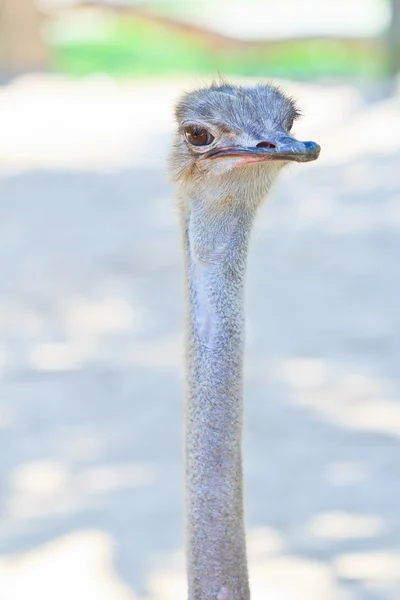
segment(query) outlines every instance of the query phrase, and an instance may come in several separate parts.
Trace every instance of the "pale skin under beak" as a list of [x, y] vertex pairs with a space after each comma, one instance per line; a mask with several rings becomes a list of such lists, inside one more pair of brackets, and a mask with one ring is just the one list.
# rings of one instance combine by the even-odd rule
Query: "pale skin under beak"
[[317, 143], [310, 141], [302, 142], [290, 137], [270, 139], [267, 142], [262, 142], [258, 145], [253, 147], [246, 147], [236, 146], [212, 149], [204, 155], [204, 158], [214, 159], [221, 158], [241, 158], [237, 166], [256, 162], [271, 161], [286, 161], [307, 162], [312, 161], [317, 159], [320, 153], [320, 147]]

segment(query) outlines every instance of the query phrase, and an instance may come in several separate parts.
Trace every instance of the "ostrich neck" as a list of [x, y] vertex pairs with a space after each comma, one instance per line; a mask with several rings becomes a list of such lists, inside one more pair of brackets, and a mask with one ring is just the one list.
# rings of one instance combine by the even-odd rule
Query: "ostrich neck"
[[182, 213], [187, 280], [188, 311], [187, 360], [186, 449], [187, 526], [187, 554], [189, 585], [189, 600], [248, 600], [249, 596], [243, 510], [242, 452], [242, 371], [244, 336], [243, 287], [249, 236], [254, 214], [240, 202], [216, 207], [192, 200], [190, 210]]

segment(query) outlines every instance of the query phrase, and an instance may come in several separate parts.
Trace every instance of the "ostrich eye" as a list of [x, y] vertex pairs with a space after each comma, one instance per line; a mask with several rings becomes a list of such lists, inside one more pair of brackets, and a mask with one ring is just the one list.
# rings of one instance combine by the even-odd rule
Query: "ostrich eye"
[[193, 125], [185, 128], [184, 132], [187, 140], [191, 145], [198, 146], [206, 146], [210, 144], [214, 141], [214, 136], [207, 131], [207, 129], [197, 125]]

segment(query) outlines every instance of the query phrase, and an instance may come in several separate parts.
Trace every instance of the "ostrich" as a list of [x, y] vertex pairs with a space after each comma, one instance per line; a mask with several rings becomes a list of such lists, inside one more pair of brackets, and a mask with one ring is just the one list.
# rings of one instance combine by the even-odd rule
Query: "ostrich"
[[177, 196], [183, 237], [187, 300], [187, 328], [186, 351], [187, 383], [185, 414], [187, 561], [189, 600], [249, 600], [243, 506], [242, 453], [242, 372], [244, 336], [243, 288], [249, 237], [257, 209], [282, 167], [290, 161], [304, 162], [317, 159], [321, 148], [316, 143], [296, 141], [290, 133], [294, 120], [300, 115], [293, 101], [275, 86], [262, 84], [251, 87], [236, 86], [224, 82], [187, 93], [178, 100], [175, 113], [178, 127], [169, 162], [170, 173], [178, 187]]

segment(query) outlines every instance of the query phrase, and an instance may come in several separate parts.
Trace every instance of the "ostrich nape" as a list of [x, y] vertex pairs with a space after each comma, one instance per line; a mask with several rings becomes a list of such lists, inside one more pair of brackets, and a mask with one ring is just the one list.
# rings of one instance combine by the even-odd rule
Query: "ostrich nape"
[[269, 85], [245, 87], [223, 83], [187, 93], [178, 102], [176, 108], [177, 130], [169, 164], [172, 177], [176, 181], [183, 238], [187, 309], [186, 332], [186, 397], [185, 420], [187, 554], [189, 600], [249, 600], [250, 595], [248, 579], [244, 521], [242, 461], [244, 315], [243, 291], [249, 239], [257, 208], [282, 167], [292, 161], [304, 162], [317, 159], [320, 149], [315, 142], [299, 142], [290, 133], [294, 120], [300, 115], [293, 100], [276, 87]]

